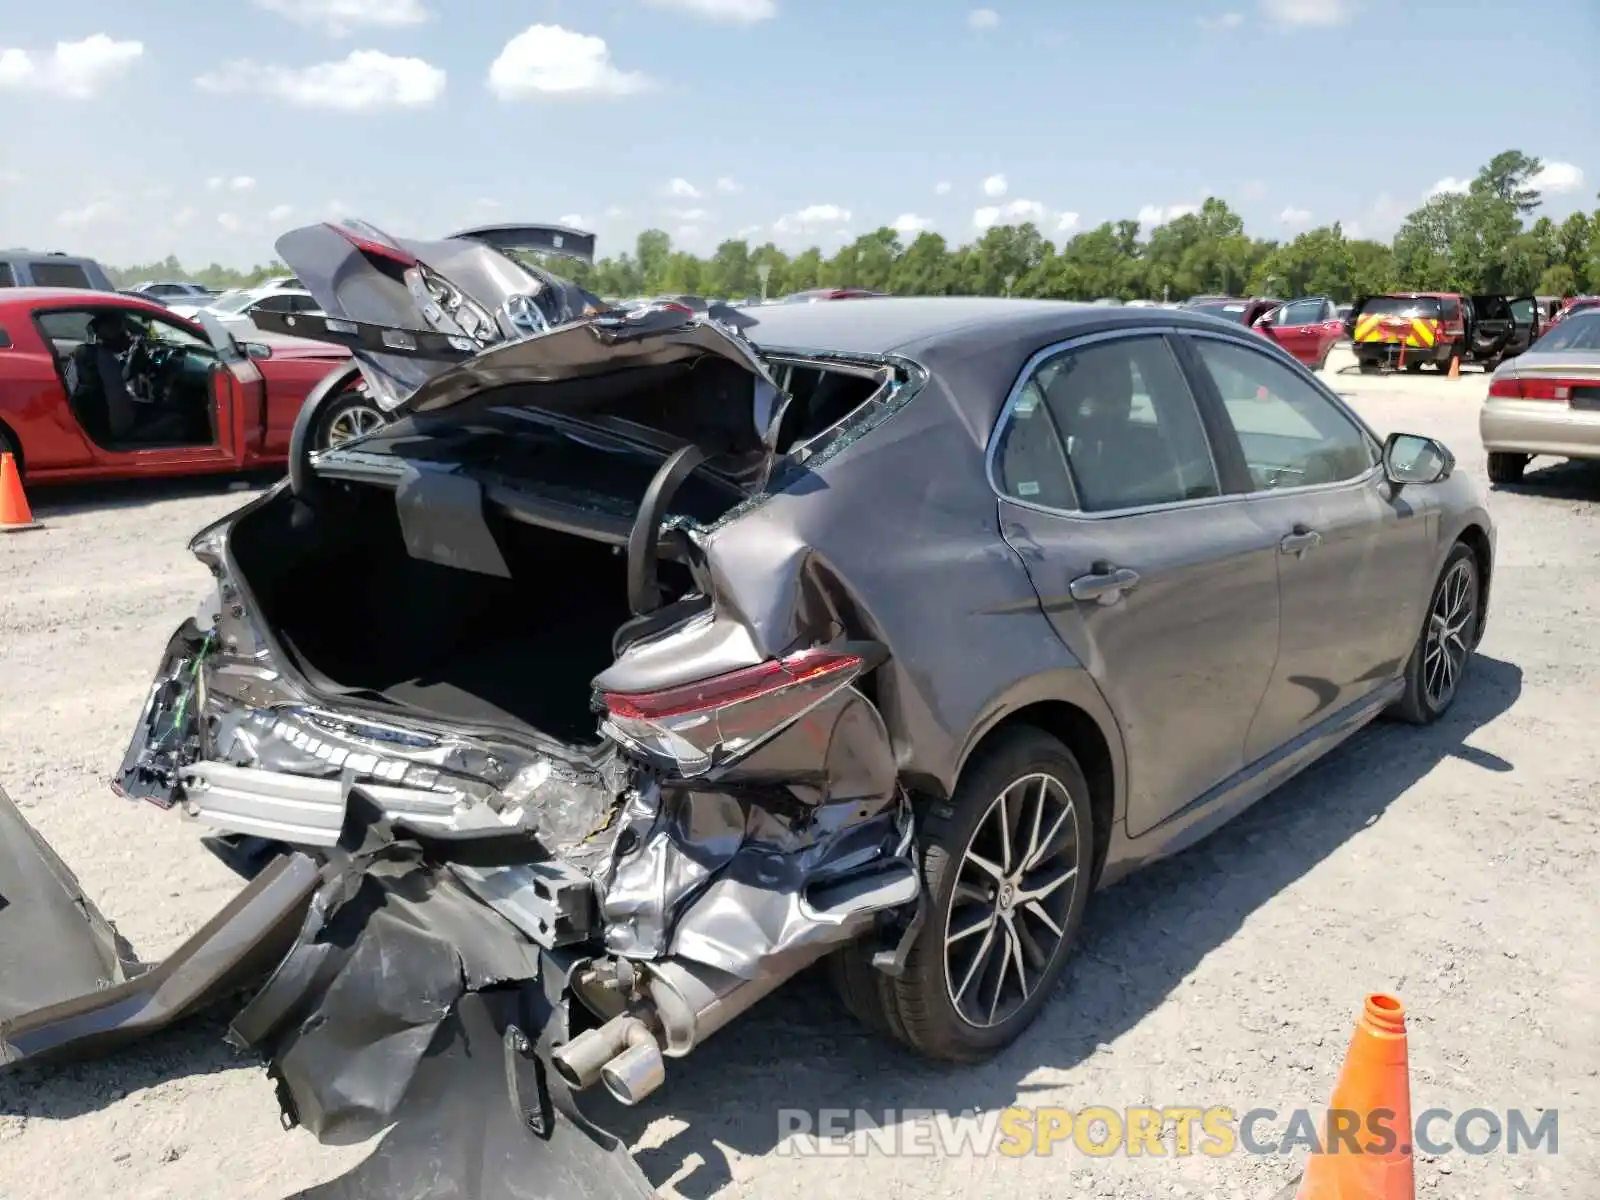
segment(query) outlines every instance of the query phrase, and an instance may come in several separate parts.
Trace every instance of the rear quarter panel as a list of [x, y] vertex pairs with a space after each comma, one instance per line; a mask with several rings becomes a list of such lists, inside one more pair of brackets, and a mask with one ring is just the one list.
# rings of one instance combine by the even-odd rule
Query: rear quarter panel
[[1045, 618], [1023, 564], [1000, 535], [998, 503], [983, 472], [987, 430], [965, 429], [937, 376], [899, 411], [747, 513], [717, 527], [707, 542], [708, 567], [720, 610], [743, 621], [763, 655], [775, 655], [819, 639], [848, 635], [882, 641], [893, 657], [869, 677], [864, 689], [884, 717], [903, 778], [924, 794], [947, 796], [971, 750], [982, 734], [1024, 703], [1064, 699], [1089, 713], [1100, 725], [1120, 770], [1120, 743], [1105, 701]]

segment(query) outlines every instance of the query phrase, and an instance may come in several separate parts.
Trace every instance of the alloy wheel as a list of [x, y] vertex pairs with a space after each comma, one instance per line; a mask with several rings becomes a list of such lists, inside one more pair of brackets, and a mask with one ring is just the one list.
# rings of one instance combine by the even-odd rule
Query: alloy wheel
[[1462, 558], [1451, 567], [1438, 589], [1429, 618], [1423, 653], [1423, 687], [1426, 700], [1435, 711], [1441, 711], [1453, 697], [1467, 663], [1477, 600], [1473, 568], [1470, 559]]
[[327, 425], [326, 446], [332, 448], [358, 437], [372, 433], [384, 423], [384, 418], [377, 409], [363, 405], [353, 405], [336, 412]]
[[1083, 849], [1077, 810], [1072, 795], [1059, 779], [1047, 773], [1034, 773], [1015, 780], [993, 800], [972, 835], [957, 871], [944, 930], [945, 977], [950, 1003], [965, 1023], [987, 1029], [1005, 1022], [1030, 1000], [1061, 947], [1078, 887], [1085, 882], [1080, 868]]

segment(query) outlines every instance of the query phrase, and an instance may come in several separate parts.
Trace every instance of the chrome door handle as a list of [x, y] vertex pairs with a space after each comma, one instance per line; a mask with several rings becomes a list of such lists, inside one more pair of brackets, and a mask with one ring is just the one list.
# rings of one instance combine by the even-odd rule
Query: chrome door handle
[[1096, 563], [1091, 573], [1073, 579], [1069, 585], [1070, 594], [1077, 601], [1095, 601], [1103, 605], [1114, 603], [1123, 593], [1137, 586], [1140, 578], [1136, 572], [1124, 568], [1114, 569], [1105, 564]]
[[1318, 546], [1322, 540], [1320, 534], [1303, 526], [1297, 525], [1292, 533], [1284, 537], [1280, 542], [1281, 553], [1300, 555]]

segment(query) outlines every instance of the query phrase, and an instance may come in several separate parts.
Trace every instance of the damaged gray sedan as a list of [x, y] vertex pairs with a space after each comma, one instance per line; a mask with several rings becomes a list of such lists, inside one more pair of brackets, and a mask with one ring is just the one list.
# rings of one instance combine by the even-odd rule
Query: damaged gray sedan
[[240, 992], [230, 1039], [266, 1055], [288, 1118], [330, 1142], [391, 1130], [368, 1163], [311, 1195], [650, 1195], [624, 1150], [583, 1116], [574, 1097], [596, 1085], [632, 1105], [669, 1082], [669, 1067], [797, 972], [824, 959], [851, 1011], [928, 1056], [978, 1062], [1022, 1035], [1047, 1001], [1094, 889], [1202, 837], [1387, 710], [1422, 724], [1449, 710], [1483, 629], [1495, 543], [1483, 501], [1440, 443], [1403, 433], [1381, 441], [1309, 372], [1244, 330], [1182, 312], [981, 299], [890, 299], [691, 314], [663, 308], [549, 316], [538, 278], [500, 268], [484, 242], [403, 243], [367, 226], [316, 226], [286, 234], [278, 249], [325, 309], [283, 331], [348, 344], [394, 422], [333, 450], [296, 452], [288, 480], [193, 539], [217, 589], [169, 643], [115, 787], [194, 817], [249, 882], [234, 903], [163, 964], [141, 964], [9, 805], [0, 873], [6, 953], [23, 927], [68, 951], [0, 1011], [0, 1062], [82, 1056]]

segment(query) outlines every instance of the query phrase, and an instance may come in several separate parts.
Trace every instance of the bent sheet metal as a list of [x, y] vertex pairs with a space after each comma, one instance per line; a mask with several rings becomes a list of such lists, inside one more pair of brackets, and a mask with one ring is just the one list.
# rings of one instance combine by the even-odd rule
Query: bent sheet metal
[[508, 932], [504, 919], [466, 893], [423, 843], [388, 824], [375, 804], [354, 790], [340, 840], [322, 862], [294, 851], [270, 859], [232, 902], [166, 960], [142, 964], [10, 799], [0, 790], [0, 1067], [91, 1058], [236, 994], [252, 994], [230, 1025], [229, 1042], [265, 1056], [288, 1124], [301, 1124], [326, 1144], [351, 1144], [390, 1128], [369, 1158], [342, 1177], [297, 1194], [312, 1200], [445, 1199], [456, 1200], [644, 1200], [655, 1192], [618, 1140], [589, 1123], [549, 1061], [550, 1048], [566, 1039], [566, 965]]

